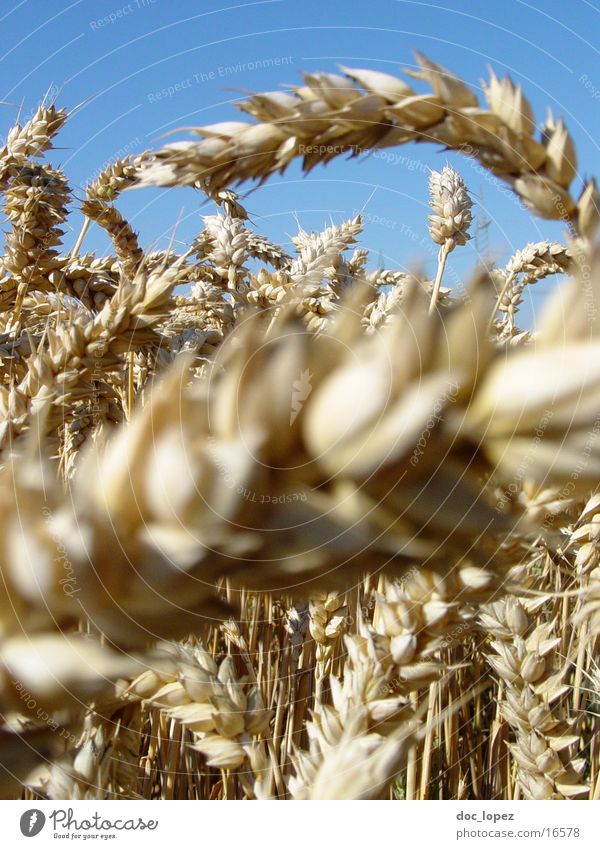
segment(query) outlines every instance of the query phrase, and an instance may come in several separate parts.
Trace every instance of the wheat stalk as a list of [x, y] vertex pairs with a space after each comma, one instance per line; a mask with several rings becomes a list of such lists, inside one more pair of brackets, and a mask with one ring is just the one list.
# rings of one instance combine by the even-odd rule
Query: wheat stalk
[[429, 312], [434, 312], [439, 295], [443, 273], [448, 255], [456, 245], [464, 245], [470, 237], [468, 232], [472, 219], [471, 209], [472, 203], [463, 180], [457, 172], [446, 165], [441, 172], [431, 171], [429, 182], [430, 204], [434, 213], [429, 218], [429, 232], [433, 241], [441, 246], [438, 258], [438, 267], [435, 278]]

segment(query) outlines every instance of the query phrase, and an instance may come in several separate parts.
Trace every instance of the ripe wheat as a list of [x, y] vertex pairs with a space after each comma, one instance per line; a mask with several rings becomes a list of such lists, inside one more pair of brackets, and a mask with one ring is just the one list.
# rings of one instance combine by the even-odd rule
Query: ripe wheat
[[[66, 176], [44, 160], [68, 115], [45, 103], [24, 126], [14, 127], [0, 153], [0, 182], [9, 228], [0, 268], [0, 673], [2, 794], [56, 799], [599, 798], [597, 641], [600, 630], [600, 449], [597, 412], [600, 402], [598, 195], [593, 179], [575, 197], [576, 152], [567, 128], [550, 116], [537, 138], [532, 110], [520, 87], [493, 74], [484, 88], [488, 108], [453, 74], [421, 56], [412, 77], [429, 85], [425, 93], [380, 72], [342, 68], [343, 75], [314, 73], [292, 91], [252, 95], [239, 105], [257, 122], [226, 122], [197, 130], [203, 138], [113, 162], [85, 189], [83, 229], [70, 252], [62, 240], [73, 197]], [[476, 211], [463, 176], [448, 166], [430, 175], [430, 236], [440, 250], [435, 278], [369, 266], [360, 216], [292, 238], [292, 254], [255, 231], [233, 183], [265, 179], [301, 155], [305, 170], [332, 158], [412, 141], [437, 143], [475, 158], [508, 184], [533, 213], [568, 225], [566, 244], [544, 241], [520, 249], [503, 269], [475, 270], [464, 295], [442, 285], [447, 255], [466, 243]], [[148, 252], [116, 204], [122, 191], [147, 185], [189, 185], [205, 190], [216, 205], [187, 251]], [[563, 272], [572, 279], [549, 299], [533, 333], [516, 326], [525, 286]], [[103, 258], [81, 252], [91, 226], [105, 228], [115, 255]]]

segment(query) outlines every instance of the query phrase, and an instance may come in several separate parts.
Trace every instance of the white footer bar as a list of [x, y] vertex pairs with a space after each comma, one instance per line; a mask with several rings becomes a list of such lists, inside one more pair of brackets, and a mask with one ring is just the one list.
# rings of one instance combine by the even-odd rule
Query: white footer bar
[[334, 848], [357, 849], [378, 845], [400, 849], [415, 842], [417, 849], [431, 845], [477, 847], [497, 846], [560, 847], [592, 846], [598, 843], [600, 802], [455, 802], [451, 801], [319, 802], [121, 801], [29, 802], [0, 801], [1, 844], [10, 847], [28, 845], [33, 847], [58, 846], [69, 843], [169, 849], [183, 849], [188, 846], [229, 848], [256, 845], [263, 849], [281, 849], [307, 842]]

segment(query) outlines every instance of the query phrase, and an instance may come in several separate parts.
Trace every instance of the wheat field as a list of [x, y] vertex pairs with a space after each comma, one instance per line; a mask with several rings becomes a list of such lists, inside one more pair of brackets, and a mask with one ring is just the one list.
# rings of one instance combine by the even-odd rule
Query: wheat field
[[[238, 104], [245, 118], [197, 128], [188, 139], [113, 162], [76, 199], [64, 172], [50, 163], [68, 111], [46, 101], [24, 125], [14, 125], [0, 154], [0, 183], [8, 229], [1, 265], [0, 525], [1, 567], [1, 792], [5, 799], [600, 799], [600, 494], [600, 259], [596, 243], [600, 199], [593, 178], [573, 192], [579, 165], [567, 126], [551, 116], [539, 127], [522, 88], [491, 73], [483, 102], [454, 74], [418, 53], [418, 69], [401, 78], [361, 68], [310, 74], [292, 90], [251, 95]], [[448, 164], [424, 181], [430, 237], [438, 252], [435, 278], [376, 267], [361, 244], [361, 215], [314, 233], [298, 229], [292, 255], [257, 232], [240, 191], [301, 159], [305, 172], [330, 160], [409, 143], [431, 144], [469, 156], [508, 186], [535, 217], [564, 223], [564, 241], [524, 244], [504, 267], [482, 262], [460, 290], [443, 285], [447, 259], [471, 238], [477, 211], [466, 179]], [[118, 207], [119, 195], [149, 186], [191, 186], [214, 206], [192, 244], [179, 252], [146, 250]], [[526, 288], [551, 275], [568, 276], [554, 287], [534, 330], [518, 325]], [[84, 252], [89, 227], [102, 227], [114, 246], [108, 258]], [[65, 225], [75, 207], [86, 221], [73, 249], [64, 247]]]

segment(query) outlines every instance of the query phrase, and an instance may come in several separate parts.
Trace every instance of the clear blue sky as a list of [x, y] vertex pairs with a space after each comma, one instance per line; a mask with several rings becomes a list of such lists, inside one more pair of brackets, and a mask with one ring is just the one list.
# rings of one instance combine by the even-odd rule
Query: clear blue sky
[[[600, 102], [600, 11], [597, 0], [536, 0], [536, 5], [520, 0], [493, 2], [450, 0], [437, 4], [404, 0], [259, 0], [237, 3], [233, 0], [75, 0], [4, 0], [0, 8], [2, 43], [0, 99], [18, 105], [27, 117], [51, 85], [61, 87], [56, 101], [69, 109], [83, 102], [58, 139], [52, 159], [65, 168], [76, 195], [109, 159], [162, 144], [161, 136], [174, 129], [237, 118], [233, 104], [241, 90], [269, 90], [300, 81], [301, 71], [335, 70], [337, 63], [392, 72], [414, 64], [412, 49], [417, 48], [461, 76], [478, 90], [489, 65], [521, 82], [541, 122], [549, 105], [566, 120], [579, 150], [579, 179], [597, 173]], [[469, 160], [425, 146], [412, 145], [390, 150], [399, 157], [389, 161], [378, 155], [361, 161], [340, 159], [303, 177], [297, 165], [251, 194], [245, 202], [258, 229], [283, 244], [295, 230], [295, 214], [307, 230], [349, 217], [369, 200], [363, 243], [390, 268], [407, 268], [419, 256], [432, 271], [436, 252], [427, 239], [427, 168], [439, 168], [447, 161], [457, 167], [492, 223], [478, 245], [504, 259], [528, 241], [561, 237], [561, 226], [533, 219], [480, 173]], [[143, 245], [165, 247], [178, 220], [177, 237], [187, 243], [200, 228], [199, 214], [212, 211], [210, 203], [200, 210], [199, 194], [189, 189], [131, 191], [117, 203], [139, 231]], [[451, 254], [447, 284], [459, 279], [477, 260], [477, 244]], [[4, 137], [18, 110], [13, 106], [0, 106], [0, 133]], [[84, 245], [103, 254], [110, 247], [96, 228]], [[535, 308], [551, 283], [532, 288], [528, 312]], [[80, 218], [73, 216], [72, 231], [79, 229]]]

